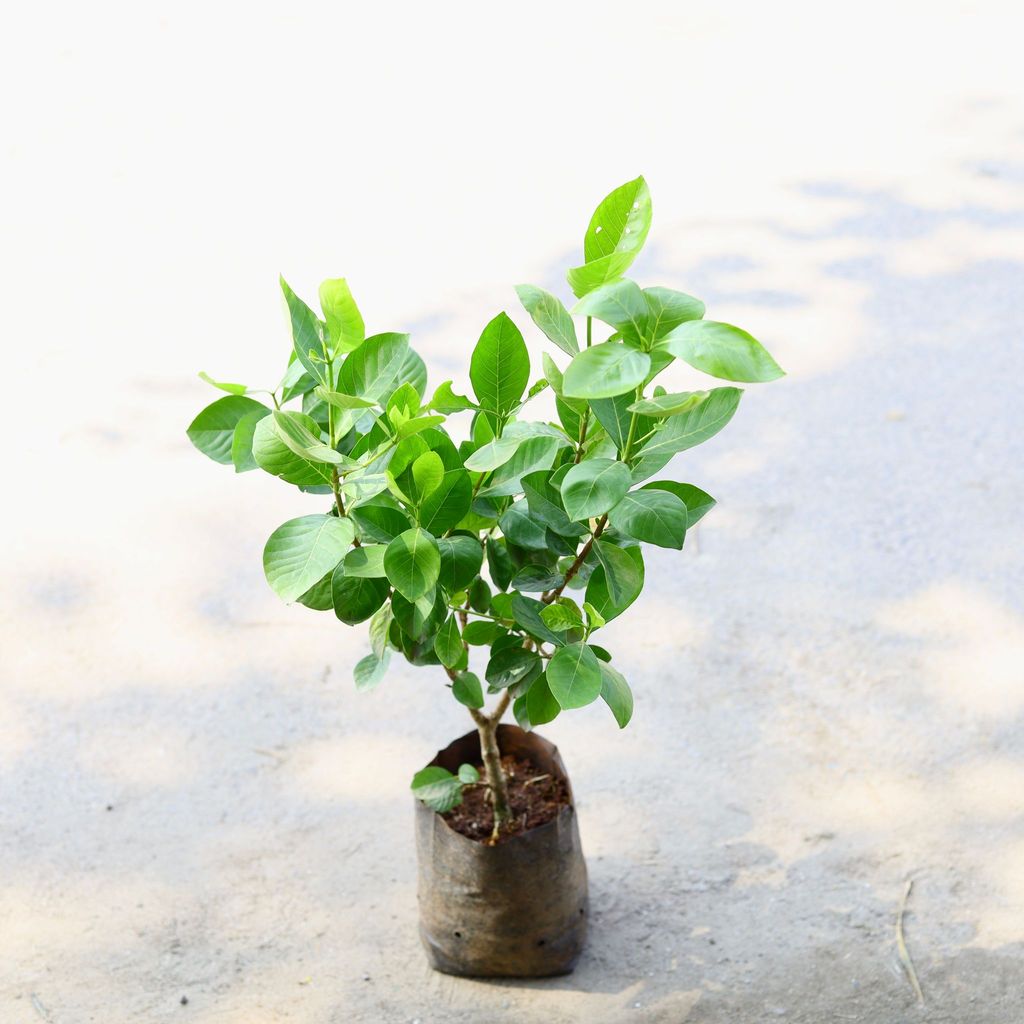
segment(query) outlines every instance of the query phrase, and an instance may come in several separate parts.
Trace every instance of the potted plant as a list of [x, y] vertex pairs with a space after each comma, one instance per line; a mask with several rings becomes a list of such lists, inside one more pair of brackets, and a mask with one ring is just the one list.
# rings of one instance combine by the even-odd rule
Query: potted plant
[[[543, 377], [530, 385], [531, 362], [520, 329], [504, 311], [485, 325], [468, 366], [473, 397], [458, 395], [448, 380], [426, 397], [427, 372], [405, 333], [366, 334], [362, 317], [344, 278], [321, 284], [319, 316], [281, 279], [294, 341], [286, 374], [271, 392], [203, 378], [228, 394], [200, 411], [187, 433], [200, 452], [240, 472], [259, 468], [310, 495], [314, 509], [274, 529], [262, 553], [266, 579], [282, 599], [334, 614], [347, 625], [369, 621], [370, 652], [354, 666], [357, 689], [378, 685], [394, 651], [436, 672], [476, 726], [414, 775], [422, 937], [433, 967], [449, 972], [481, 976], [536, 976], [571, 971], [582, 945], [586, 925], [587, 883], [569, 782], [556, 748], [532, 731], [566, 712], [603, 700], [620, 728], [631, 720], [634, 697], [610, 653], [594, 641], [600, 629], [634, 603], [644, 584], [643, 544], [675, 549], [715, 501], [697, 486], [658, 476], [675, 455], [711, 438], [734, 416], [742, 391], [731, 385], [671, 393], [653, 382], [676, 359], [725, 382], [765, 382], [783, 374], [765, 348], [740, 328], [704, 319], [703, 302], [663, 286], [643, 288], [624, 276], [644, 244], [651, 222], [651, 197], [642, 176], [614, 190], [597, 206], [584, 235], [584, 262], [567, 273], [577, 301], [572, 310], [539, 286], [518, 286], [518, 298], [541, 333], [569, 359], [562, 369], [544, 352]], [[556, 419], [527, 420], [530, 401], [553, 391]], [[510, 706], [517, 725], [502, 722]]]

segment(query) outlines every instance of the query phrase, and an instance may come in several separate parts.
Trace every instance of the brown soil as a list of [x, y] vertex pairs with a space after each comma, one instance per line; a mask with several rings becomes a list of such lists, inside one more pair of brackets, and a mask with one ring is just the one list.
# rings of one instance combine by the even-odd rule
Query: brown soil
[[[499, 842], [544, 824], [556, 817], [560, 809], [570, 803], [568, 791], [564, 780], [545, 773], [527, 760], [509, 755], [502, 757], [501, 764], [506, 777], [512, 819], [502, 831]], [[493, 811], [486, 786], [480, 784], [464, 788], [462, 803], [444, 815], [446, 822], [456, 831], [476, 841], [484, 842], [490, 839], [494, 822]], [[477, 765], [478, 770], [483, 774], [483, 766]]]

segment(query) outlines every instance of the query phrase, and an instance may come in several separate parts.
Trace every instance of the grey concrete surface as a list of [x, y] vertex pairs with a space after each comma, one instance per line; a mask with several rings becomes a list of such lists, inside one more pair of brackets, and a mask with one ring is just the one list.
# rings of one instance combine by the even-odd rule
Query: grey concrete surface
[[[673, 467], [721, 502], [680, 553], [651, 551], [644, 597], [605, 636], [636, 694], [635, 721], [621, 734], [602, 704], [561, 718], [543, 731], [559, 745], [573, 778], [592, 887], [592, 937], [573, 976], [540, 982], [473, 982], [430, 973], [417, 944], [409, 775], [468, 723], [435, 673], [397, 664], [373, 694], [355, 694], [350, 669], [367, 648], [364, 632], [273, 598], [259, 568], [263, 540], [279, 522], [316, 505], [262, 474], [235, 477], [191, 450], [182, 429], [209, 395], [191, 374], [273, 374], [284, 343], [269, 267], [299, 250], [274, 199], [248, 236], [241, 222], [261, 216], [240, 164], [217, 146], [246, 198], [234, 221], [216, 219], [231, 191], [203, 198], [204, 224], [182, 203], [163, 212], [145, 189], [191, 171], [154, 136], [122, 110], [89, 116], [116, 169], [122, 130], [134, 125], [124, 177], [75, 213], [56, 192], [34, 200], [62, 211], [60, 226], [11, 213], [19, 248], [6, 262], [22, 399], [14, 395], [5, 522], [0, 691], [0, 1020], [7, 1024], [521, 1022], [1017, 1024], [1024, 1019], [1024, 439], [1024, 110], [980, 87], [993, 58], [978, 50], [976, 80], [951, 86], [916, 121], [901, 100], [946, 80], [924, 51], [925, 85], [867, 93], [874, 114], [895, 110], [859, 165], [836, 158], [850, 129], [798, 109], [806, 148], [785, 158], [765, 148], [766, 186], [749, 162], [689, 205], [673, 192], [685, 173], [651, 143], [656, 226], [636, 277], [684, 288], [764, 338], [791, 374], [779, 384], [750, 388], [730, 429]], [[574, 233], [611, 171], [590, 167], [558, 200], [569, 212], [500, 213], [510, 240], [484, 278], [485, 238], [425, 269], [422, 289], [395, 301], [437, 381], [464, 383], [468, 348], [495, 308], [515, 309], [509, 284], [524, 277], [558, 287]], [[411, 256], [396, 254], [393, 281], [378, 248], [368, 255], [371, 304], [386, 310], [383, 283], [412, 282]], [[925, 996], [919, 1006], [896, 952], [896, 912], [910, 880], [904, 935]], [[56, 302], [60, 360], [33, 335], [43, 295]], [[485, 186], [455, 209], [455, 232], [486, 218], [492, 194]], [[308, 219], [309, 281], [338, 271]], [[739, 119], [729, 162], [756, 136], [725, 96], [711, 113]], [[324, 168], [305, 197], [301, 175], [286, 180], [302, 210], [328, 193]], [[693, 29], [723, 54], [738, 38], [734, 25]], [[156, 123], [202, 149], [171, 101]], [[79, 176], [99, 183], [97, 150], [85, 145]], [[207, 88], [220, 58], [193, 44]], [[11, 146], [11, 168], [50, 173]], [[206, 107], [186, 91], [184, 110], [201, 118]], [[464, 275], [448, 290], [440, 279], [458, 262]]]

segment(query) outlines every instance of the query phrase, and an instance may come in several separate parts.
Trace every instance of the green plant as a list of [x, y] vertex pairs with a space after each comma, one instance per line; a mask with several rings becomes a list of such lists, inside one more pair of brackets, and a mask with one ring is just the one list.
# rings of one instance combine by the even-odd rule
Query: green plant
[[[260, 468], [311, 495], [331, 495], [331, 507], [287, 521], [269, 536], [263, 555], [267, 580], [283, 600], [334, 613], [349, 625], [368, 620], [371, 652], [354, 667], [359, 690], [378, 685], [394, 650], [414, 664], [442, 666], [454, 698], [467, 707], [479, 731], [497, 833], [510, 813], [496, 738], [496, 726], [511, 704], [518, 723], [529, 729], [603, 698], [621, 728], [629, 722], [634, 704], [629, 686], [593, 634], [635, 602], [644, 584], [643, 543], [681, 550], [686, 533], [714, 506], [714, 499], [693, 484], [653, 478], [675, 455], [709, 439], [730, 422], [742, 393], [734, 386], [670, 393], [652, 381], [677, 358], [710, 376], [733, 382], [765, 382], [784, 373], [761, 345], [740, 328], [703, 319], [704, 303], [684, 293], [661, 287], [643, 288], [623, 276], [644, 244], [651, 222], [651, 201], [645, 180], [640, 177], [611, 192], [597, 207], [584, 236], [584, 263], [567, 273], [578, 301], [570, 313], [556, 296], [529, 284], [516, 289], [535, 326], [571, 360], [563, 371], [544, 353], [544, 377], [529, 387], [530, 361], [521, 331], [504, 311], [486, 325], [472, 353], [469, 372], [474, 399], [457, 395], [447, 380], [425, 404], [427, 370], [404, 333], [366, 335], [361, 314], [344, 279], [326, 280], [320, 287], [321, 318], [282, 281], [294, 347], [282, 382], [270, 393], [203, 378], [228, 394], [201, 411], [187, 431], [199, 451], [239, 472]], [[412, 788], [429, 806], [445, 811], [459, 802], [463, 788], [480, 780], [467, 764], [455, 776], [436, 766], [417, 773]], [[548, 388], [554, 393], [557, 420], [532, 423], [521, 418], [526, 404]], [[484, 681], [497, 706], [485, 712], [485, 683], [469, 668], [472, 649], [486, 650]], [[446, 418], [468, 411], [468, 438], [457, 444], [445, 429]], [[595, 321], [611, 329], [610, 336], [594, 341]], [[585, 318], [585, 343], [579, 342], [574, 316]], [[268, 394], [273, 408], [251, 396]]]

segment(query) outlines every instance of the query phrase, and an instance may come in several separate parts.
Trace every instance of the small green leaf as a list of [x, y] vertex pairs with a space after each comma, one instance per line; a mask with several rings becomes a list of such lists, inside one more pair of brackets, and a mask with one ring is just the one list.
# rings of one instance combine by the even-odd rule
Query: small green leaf
[[461, 535], [437, 539], [440, 557], [439, 583], [448, 593], [453, 594], [468, 587], [480, 571], [483, 552], [479, 540], [474, 537]]
[[445, 622], [438, 631], [434, 639], [434, 650], [443, 665], [449, 668], [453, 668], [458, 665], [462, 658], [464, 650], [457, 622], [453, 614]]
[[495, 689], [502, 689], [513, 685], [540, 670], [541, 662], [538, 654], [534, 651], [519, 647], [512, 647], [493, 654], [488, 663], [485, 674], [488, 684]]
[[557, 568], [534, 564], [527, 564], [517, 571], [511, 581], [511, 587], [515, 590], [523, 592], [537, 592], [546, 591], [560, 585], [563, 580], [563, 575]]
[[290, 520], [275, 530], [266, 543], [263, 555], [264, 570], [268, 581], [281, 598], [287, 602], [294, 601], [308, 590], [339, 563], [354, 538], [354, 529], [350, 520], [327, 515], [309, 515]]
[[408, 335], [397, 333], [383, 333], [370, 337], [344, 360], [338, 378], [338, 391], [378, 403], [385, 401], [402, 382], [416, 383], [408, 376], [409, 357], [413, 354], [409, 348]]
[[505, 540], [488, 537], [485, 543], [489, 570], [492, 581], [499, 590], [507, 590], [515, 570]]
[[642, 489], [627, 494], [609, 512], [608, 521], [615, 529], [637, 540], [668, 548], [679, 549], [683, 547], [688, 521], [687, 505], [678, 497], [667, 491], [655, 489]]
[[242, 384], [217, 381], [204, 371], [200, 371], [198, 375], [200, 379], [218, 389], [233, 395], [244, 395], [248, 389], [246, 385]]
[[634, 254], [627, 252], [614, 252], [578, 267], [570, 269], [567, 273], [567, 280], [577, 298], [581, 298], [591, 291], [621, 277], [630, 267], [634, 259]]
[[522, 477], [538, 470], [550, 468], [556, 456], [558, 449], [564, 445], [559, 439], [548, 435], [529, 437], [516, 451], [509, 460], [495, 470], [488, 485], [479, 491], [479, 497], [505, 497], [514, 495], [522, 491]]
[[592, 631], [598, 629], [606, 624], [606, 620], [593, 605], [585, 601], [583, 608], [586, 615], [588, 628]]
[[198, 450], [216, 462], [227, 465], [232, 465], [232, 444], [236, 427], [246, 415], [258, 413], [265, 416], [269, 411], [261, 403], [241, 395], [231, 395], [217, 400], [202, 410], [186, 430], [188, 438]]
[[518, 297], [538, 328], [559, 348], [571, 356], [579, 352], [579, 344], [572, 318], [560, 300], [545, 290], [532, 285], [517, 285], [516, 290]]
[[319, 290], [320, 303], [328, 328], [330, 350], [335, 355], [351, 352], [360, 346], [365, 339], [364, 321], [345, 279], [327, 279], [321, 283]]
[[570, 709], [582, 707], [593, 702], [600, 695], [602, 682], [600, 663], [589, 647], [582, 643], [574, 643], [558, 649], [548, 663], [546, 674], [548, 686], [562, 709]]
[[544, 623], [541, 614], [545, 607], [540, 601], [526, 596], [518, 592], [514, 592], [512, 596], [511, 609], [517, 625], [532, 637], [539, 641], [561, 646], [566, 643], [566, 635], [552, 630]]
[[538, 677], [531, 685], [526, 695], [526, 709], [531, 725], [535, 727], [553, 721], [561, 711], [561, 706], [552, 693], [545, 673]]
[[388, 580], [408, 601], [415, 601], [433, 590], [440, 574], [440, 554], [436, 539], [423, 529], [414, 528], [404, 532], [389, 543], [384, 555], [384, 566]]
[[369, 628], [369, 636], [373, 653], [380, 659], [384, 658], [384, 654], [388, 647], [388, 634], [393, 619], [393, 615], [390, 604], [385, 604], [376, 611], [371, 618]]
[[628, 411], [654, 418], [664, 418], [690, 411], [702, 403], [710, 393], [706, 391], [686, 392], [660, 395], [652, 398], [640, 400], [629, 404]]
[[629, 254], [631, 259], [642, 249], [651, 225], [652, 207], [649, 190], [644, 178], [640, 176], [615, 189], [602, 200], [592, 216], [584, 238], [584, 255], [588, 264], [614, 253]]
[[372, 653], [361, 659], [354, 667], [354, 676], [357, 692], [364, 692], [375, 688], [384, 677], [390, 658], [390, 651], [385, 649], [380, 657]]
[[499, 623], [483, 620], [479, 620], [468, 623], [463, 632], [463, 639], [472, 646], [483, 646], [491, 643], [500, 636], [504, 635], [507, 631]]
[[332, 578], [332, 600], [336, 617], [348, 625], [354, 625], [362, 622], [374, 615], [387, 599], [390, 590], [387, 579], [379, 578], [349, 577], [344, 574], [344, 566], [340, 565], [334, 571]]
[[480, 776], [478, 770], [472, 765], [466, 763], [461, 765], [458, 770], [458, 777], [464, 785], [474, 784], [480, 782]]
[[679, 483], [672, 481], [655, 481], [644, 485], [643, 489], [661, 490], [670, 492], [683, 501], [687, 509], [687, 529], [693, 528], [702, 517], [715, 506], [716, 502], [709, 494], [691, 484]]
[[510, 460], [527, 439], [526, 435], [501, 436], [494, 439], [475, 451], [470, 457], [465, 460], [465, 469], [475, 472], [491, 472]]
[[415, 486], [413, 498], [418, 505], [435, 492], [443, 481], [445, 470], [440, 457], [435, 451], [428, 451], [416, 459], [412, 466], [412, 473]]
[[436, 389], [428, 407], [445, 415], [478, 408], [478, 406], [466, 397], [454, 393], [452, 389], [453, 381], [445, 381]]
[[275, 430], [279, 438], [293, 453], [310, 462], [319, 462], [341, 467], [354, 466], [353, 461], [325, 444], [308, 426], [309, 417], [303, 414], [287, 411], [273, 410], [273, 419]]
[[593, 458], [572, 466], [562, 480], [560, 491], [566, 514], [575, 521], [583, 521], [606, 513], [621, 500], [629, 489], [631, 478], [629, 469], [624, 463], [605, 458]]
[[330, 390], [320, 385], [315, 388], [315, 394], [322, 400], [345, 411], [363, 409], [371, 407], [376, 403], [370, 400]]
[[290, 320], [295, 354], [307, 372], [318, 382], [328, 383], [327, 368], [324, 362], [320, 321], [313, 311], [297, 296], [282, 276], [279, 280], [286, 304]]
[[457, 701], [467, 707], [477, 709], [483, 708], [485, 701], [480, 680], [476, 675], [470, 672], [461, 672], [452, 683], [452, 693]]
[[437, 813], [446, 813], [462, 802], [463, 781], [458, 777], [440, 766], [429, 766], [416, 773], [411, 784], [413, 795]]
[[623, 676], [615, 668], [604, 662], [600, 662], [599, 667], [601, 675], [601, 688], [600, 695], [611, 710], [620, 728], [625, 728], [632, 716], [634, 703], [631, 689]]
[[550, 629], [557, 632], [583, 628], [583, 619], [579, 608], [574, 601], [569, 598], [561, 597], [546, 607], [541, 613], [541, 618]]
[[784, 376], [784, 372], [763, 346], [746, 331], [728, 324], [703, 320], [682, 322], [659, 342], [659, 346], [699, 370], [721, 379], [740, 382], [767, 382]]
[[622, 279], [604, 285], [588, 293], [575, 305], [573, 314], [594, 317], [615, 328], [630, 345], [644, 346], [648, 339], [648, 304], [644, 294], [634, 281]]
[[575, 357], [566, 369], [563, 379], [563, 393], [568, 398], [610, 398], [633, 390], [643, 383], [650, 369], [651, 361], [649, 355], [634, 348], [618, 342], [605, 342], [584, 350]]
[[609, 594], [614, 604], [623, 605], [639, 594], [643, 584], [643, 579], [634, 561], [626, 549], [621, 548], [607, 541], [598, 540], [593, 548], [605, 575]]
[[386, 549], [386, 544], [373, 544], [354, 548], [348, 552], [344, 560], [344, 574], [349, 577], [368, 578], [382, 578], [386, 576], [383, 562]]
[[530, 367], [528, 353], [520, 331], [506, 313], [501, 312], [485, 327], [472, 353], [470, 368], [470, 377], [474, 392], [482, 408], [501, 419], [520, 401], [528, 382]]

